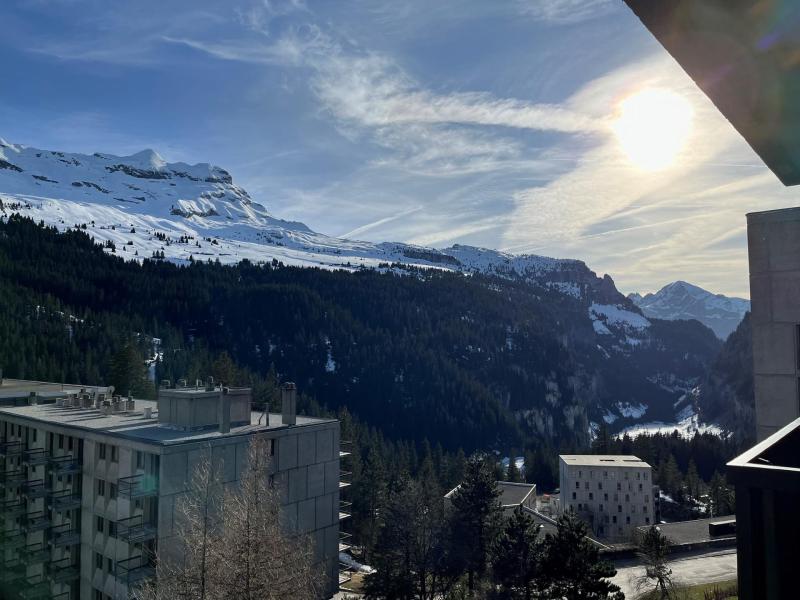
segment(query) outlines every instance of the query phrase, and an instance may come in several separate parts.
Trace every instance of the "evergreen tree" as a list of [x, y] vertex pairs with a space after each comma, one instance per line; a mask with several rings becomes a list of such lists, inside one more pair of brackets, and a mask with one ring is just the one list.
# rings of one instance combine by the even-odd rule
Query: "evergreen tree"
[[476, 588], [476, 579], [481, 579], [485, 572], [489, 550], [498, 533], [501, 522], [502, 510], [498, 498], [500, 494], [492, 465], [482, 457], [472, 456], [466, 463], [465, 476], [464, 480], [451, 497], [455, 530], [455, 549], [463, 569], [468, 574], [468, 590], [472, 595]]
[[685, 480], [688, 493], [694, 500], [700, 496], [701, 484], [702, 483], [694, 459], [690, 459], [689, 461]]
[[504, 600], [531, 600], [534, 596], [535, 580], [539, 573], [541, 558], [541, 542], [538, 538], [539, 528], [521, 507], [517, 507], [512, 516], [506, 523], [505, 529], [493, 548], [491, 557], [493, 580], [500, 588], [500, 597]]
[[544, 557], [542, 566], [544, 593], [544, 597], [571, 600], [624, 600], [624, 596], [618, 587], [607, 580], [616, 574], [615, 568], [610, 563], [600, 560], [598, 549], [587, 537], [588, 527], [574, 512], [570, 511], [562, 515], [557, 522], [557, 533], [546, 535]]
[[715, 517], [729, 514], [735, 510], [735, 502], [733, 490], [729, 488], [725, 477], [718, 472], [715, 472], [709, 484], [709, 495], [711, 515]]
[[110, 383], [120, 395], [131, 395], [142, 398], [152, 398], [154, 394], [154, 388], [147, 376], [147, 370], [144, 360], [135, 345], [131, 342], [127, 342], [111, 357], [110, 376]]
[[641, 560], [645, 567], [645, 572], [637, 582], [637, 588], [640, 593], [654, 586], [654, 591], [661, 600], [667, 600], [673, 597], [675, 591], [672, 579], [672, 571], [667, 565], [667, 560], [670, 550], [670, 542], [657, 526], [651, 525], [640, 539], [638, 553]]
[[509, 460], [509, 465], [506, 474], [506, 480], [510, 482], [520, 482], [522, 478], [519, 470], [516, 464], [516, 453], [512, 450], [510, 453]]

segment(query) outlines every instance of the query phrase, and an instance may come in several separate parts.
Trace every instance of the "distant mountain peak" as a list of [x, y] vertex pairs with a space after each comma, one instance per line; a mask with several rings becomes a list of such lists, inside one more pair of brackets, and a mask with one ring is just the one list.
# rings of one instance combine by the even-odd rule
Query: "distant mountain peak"
[[649, 293], [643, 296], [637, 293], [628, 294], [628, 298], [638, 306], [646, 316], [666, 320], [682, 320], [695, 319], [712, 329], [719, 338], [724, 340], [736, 329], [746, 313], [750, 310], [750, 302], [745, 299], [716, 294], [685, 281], [679, 280], [666, 285], [656, 293]]

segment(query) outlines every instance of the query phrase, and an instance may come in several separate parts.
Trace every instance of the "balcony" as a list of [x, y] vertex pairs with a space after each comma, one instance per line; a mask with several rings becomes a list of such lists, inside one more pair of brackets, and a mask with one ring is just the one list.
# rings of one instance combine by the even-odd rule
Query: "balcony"
[[353, 451], [353, 441], [340, 441], [340, 446], [339, 455], [340, 459], [342, 459], [351, 456]]
[[0, 532], [0, 549], [5, 550], [13, 550], [25, 546], [27, 539], [27, 535], [23, 532], [17, 529], [18, 530], [9, 530]]
[[129, 585], [143, 581], [154, 576], [156, 571], [155, 558], [152, 554], [146, 552], [141, 555], [118, 561], [117, 564], [117, 576]]
[[339, 511], [339, 521], [345, 520], [351, 517], [350, 511], [352, 507], [352, 502], [344, 501], [340, 501], [339, 506], [340, 504]]
[[80, 493], [70, 490], [64, 490], [50, 494], [48, 500], [48, 506], [54, 510], [61, 511], [80, 508], [81, 504], [81, 498]]
[[57, 475], [67, 475], [80, 473], [82, 469], [82, 465], [80, 459], [67, 454], [66, 456], [50, 457], [48, 461], [48, 466], [51, 472]]
[[350, 542], [352, 538], [352, 534], [340, 531], [339, 534], [339, 543], [338, 545], [340, 553], [349, 550], [352, 546]]
[[0, 489], [8, 490], [16, 488], [24, 482], [27, 477], [24, 471], [20, 470], [14, 470], [0, 473]]
[[43, 465], [47, 463], [49, 459], [48, 452], [42, 448], [40, 449], [34, 449], [24, 450], [22, 453], [22, 462], [29, 466], [34, 466]]
[[46, 564], [46, 572], [49, 579], [52, 583], [67, 583], [80, 578], [80, 570], [79, 565], [75, 564], [74, 559], [69, 557], [57, 561]]
[[57, 547], [72, 546], [80, 543], [80, 530], [76, 528], [73, 524], [68, 523], [50, 529], [50, 542], [52, 546]]
[[17, 456], [21, 453], [22, 449], [22, 445], [21, 441], [2, 441], [0, 444], [0, 458], [7, 458], [13, 456]]
[[352, 580], [353, 574], [355, 573], [355, 569], [345, 563], [340, 562], [339, 565], [338, 582], [340, 588]]
[[155, 538], [157, 533], [157, 529], [156, 525], [146, 521], [142, 515], [134, 515], [134, 516], [117, 521], [117, 537], [120, 539], [129, 543], [141, 543]]
[[21, 528], [27, 533], [31, 533], [37, 531], [42, 531], [49, 528], [51, 524], [51, 520], [47, 512], [41, 511], [27, 515], [22, 521]]
[[15, 498], [9, 499], [11, 500], [0, 501], [0, 518], [18, 516], [25, 513], [27, 510], [25, 503]]
[[19, 550], [20, 557], [27, 565], [40, 564], [49, 561], [50, 557], [50, 551], [49, 547], [40, 542], [27, 545]]
[[348, 487], [352, 484], [352, 472], [346, 471], [340, 471], [339, 486], [340, 490]]
[[37, 480], [27, 480], [22, 483], [22, 494], [29, 500], [33, 500], [44, 497], [49, 494], [49, 488], [46, 488], [44, 480], [39, 479]]
[[7, 584], [13, 583], [25, 578], [27, 566], [24, 562], [16, 558], [2, 562], [3, 567], [0, 571], [0, 582]]
[[132, 498], [138, 498], [158, 495], [158, 481], [156, 476], [145, 474], [139, 474], [118, 479], [118, 495], [123, 497]]
[[50, 582], [41, 575], [37, 575], [26, 578], [20, 585], [18, 597], [22, 600], [30, 600], [49, 599], [51, 596], [51, 589]]

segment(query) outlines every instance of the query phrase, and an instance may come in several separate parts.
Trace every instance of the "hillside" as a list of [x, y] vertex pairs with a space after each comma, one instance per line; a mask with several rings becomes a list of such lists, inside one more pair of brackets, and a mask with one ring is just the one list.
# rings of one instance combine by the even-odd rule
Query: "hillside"
[[602, 303], [602, 289], [587, 296], [564, 293], [545, 283], [478, 273], [470, 277], [441, 270], [406, 270], [401, 274], [386, 270], [338, 271], [243, 263], [232, 266], [196, 261], [183, 266], [164, 260], [125, 261], [95, 244], [82, 229], [61, 233], [13, 215], [0, 223], [0, 361], [7, 376], [101, 382], [108, 376], [108, 356], [132, 335], [145, 350], [159, 338], [157, 378], [205, 377], [212, 360], [226, 350], [240, 366], [263, 376], [273, 367], [281, 376], [295, 380], [303, 391], [331, 408], [346, 406], [363, 419], [400, 438], [438, 440], [446, 447], [482, 448], [517, 443], [533, 438], [551, 443], [586, 443], [591, 429], [604, 420], [612, 431], [642, 419], [673, 419], [676, 400], [699, 382], [719, 348], [719, 340], [699, 323], [647, 320], [621, 296], [617, 304]]

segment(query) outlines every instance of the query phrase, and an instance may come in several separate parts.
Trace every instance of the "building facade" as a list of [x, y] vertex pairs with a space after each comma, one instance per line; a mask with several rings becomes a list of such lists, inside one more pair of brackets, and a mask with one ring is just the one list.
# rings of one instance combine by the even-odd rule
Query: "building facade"
[[753, 342], [754, 382], [757, 435], [759, 441], [765, 439], [800, 416], [800, 285], [800, 207], [747, 214], [751, 301], [751, 318]]
[[272, 476], [281, 491], [282, 515], [288, 527], [310, 536], [314, 544], [316, 563], [328, 581], [325, 598], [337, 590], [340, 510], [339, 425], [336, 420], [307, 418], [294, 414], [294, 388], [289, 383], [284, 390], [284, 414], [251, 412], [249, 389], [236, 389], [204, 384], [160, 389], [158, 402], [118, 398], [110, 389], [65, 386], [60, 390], [47, 389], [47, 397], [37, 382], [14, 382], [14, 401], [3, 402], [3, 385], [0, 391], [0, 558], [5, 566], [0, 577], [0, 597], [99, 600], [128, 598], [132, 588], [155, 573], [155, 559], [179, 555], [175, 526], [176, 506], [187, 491], [193, 468], [205, 455], [220, 463], [225, 486], [235, 485], [245, 468], [249, 444], [254, 435], [265, 436], [272, 457]]
[[587, 523], [597, 538], [619, 543], [632, 540], [637, 527], [656, 523], [652, 470], [649, 464], [634, 456], [604, 455], [561, 455], [559, 459], [560, 481], [560, 492], [559, 507], [562, 512], [573, 511]]

